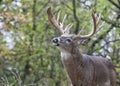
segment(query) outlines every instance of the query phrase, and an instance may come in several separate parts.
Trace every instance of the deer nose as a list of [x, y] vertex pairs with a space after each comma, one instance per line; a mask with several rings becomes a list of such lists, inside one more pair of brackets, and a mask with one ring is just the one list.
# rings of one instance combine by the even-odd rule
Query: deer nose
[[54, 43], [58, 43], [58, 38], [53, 38], [52, 41]]

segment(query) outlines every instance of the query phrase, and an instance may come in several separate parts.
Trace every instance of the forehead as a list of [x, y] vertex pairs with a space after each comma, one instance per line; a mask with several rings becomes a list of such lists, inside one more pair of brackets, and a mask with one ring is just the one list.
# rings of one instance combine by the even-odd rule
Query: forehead
[[65, 34], [61, 35], [61, 37], [69, 38], [73, 37], [73, 34]]

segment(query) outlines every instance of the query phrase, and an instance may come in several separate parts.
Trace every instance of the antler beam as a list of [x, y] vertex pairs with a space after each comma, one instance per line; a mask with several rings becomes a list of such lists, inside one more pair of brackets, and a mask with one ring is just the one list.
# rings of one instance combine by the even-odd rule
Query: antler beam
[[62, 21], [62, 22], [59, 23], [58, 20], [59, 22], [60, 12], [58, 13], [57, 20], [54, 18], [51, 12], [51, 7], [49, 7], [47, 11], [49, 21], [59, 30], [61, 34], [69, 34], [69, 31], [72, 26], [72, 24], [68, 24], [65, 28], [66, 29], [63, 29], [65, 18], [66, 20], [66, 14], [64, 17]]

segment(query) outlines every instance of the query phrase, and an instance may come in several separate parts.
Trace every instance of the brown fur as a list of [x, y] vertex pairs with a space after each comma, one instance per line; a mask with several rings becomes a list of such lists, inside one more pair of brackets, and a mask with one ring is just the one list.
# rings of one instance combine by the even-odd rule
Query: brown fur
[[[82, 54], [80, 53], [77, 42], [76, 41], [78, 40], [73, 40], [72, 38], [68, 36], [63, 36], [65, 37], [61, 36], [63, 37], [58, 37], [54, 38], [60, 40], [54, 44], [59, 45], [58, 47], [57, 45], [58, 48], [61, 52], [61, 59], [64, 66], [67, 72], [68, 76], [69, 79], [72, 85], [70, 86], [115, 86], [116, 76], [116, 74], [115, 69], [112, 63], [111, 59], [105, 58], [98, 56], [93, 56]], [[66, 40], [68, 39], [72, 40], [69, 42]]]
[[61, 53], [61, 59], [64, 66], [67, 72], [69, 80], [70, 80], [71, 84], [70, 86], [115, 86], [116, 77], [116, 73], [113, 65], [111, 59], [109, 59], [101, 57], [96, 56], [92, 56], [81, 54], [78, 48], [78, 46], [84, 39], [88, 39], [89, 38], [95, 34], [97, 30], [100, 18], [100, 15], [98, 18], [92, 11], [92, 17], [94, 25], [92, 30], [91, 31], [88, 35], [84, 35], [76, 34], [78, 35], [73, 34], [69, 34], [69, 30], [72, 26], [73, 25], [69, 24], [65, 27], [65, 29], [63, 28], [64, 24], [65, 16], [62, 22], [58, 22], [59, 18], [59, 14], [58, 12], [58, 16], [57, 20], [54, 18], [51, 12], [51, 8], [49, 7], [47, 11], [49, 21], [59, 30], [62, 35], [60, 37], [56, 37], [52, 40], [54, 45], [57, 46]]
[[62, 61], [67, 72], [72, 84], [74, 85], [72, 86], [115, 86], [115, 78], [116, 78], [114, 66], [113, 66], [111, 61], [110, 59], [94, 56], [92, 56], [80, 54], [79, 50], [75, 50], [78, 48], [74, 49], [68, 56], [68, 59], [63, 59], [67, 57], [62, 56], [64, 57], [62, 57]]

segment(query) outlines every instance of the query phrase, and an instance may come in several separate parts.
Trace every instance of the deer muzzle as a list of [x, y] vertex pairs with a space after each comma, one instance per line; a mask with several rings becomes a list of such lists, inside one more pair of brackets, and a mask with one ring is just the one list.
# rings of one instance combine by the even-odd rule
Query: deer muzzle
[[58, 37], [56, 37], [52, 39], [53, 45], [58, 46], [59, 46], [59, 44], [60, 38]]

